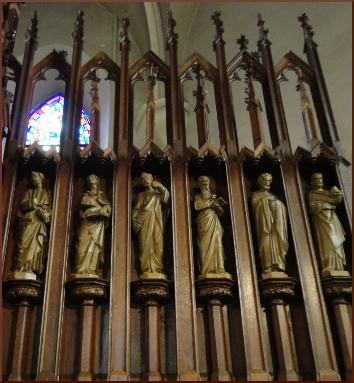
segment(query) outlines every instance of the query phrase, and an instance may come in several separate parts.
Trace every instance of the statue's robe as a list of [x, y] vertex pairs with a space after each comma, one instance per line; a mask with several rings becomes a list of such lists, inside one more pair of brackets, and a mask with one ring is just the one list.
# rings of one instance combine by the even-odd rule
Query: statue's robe
[[342, 193], [339, 191], [327, 190], [319, 191], [311, 190], [306, 195], [309, 207], [309, 211], [312, 216], [312, 224], [315, 243], [322, 266], [322, 271], [329, 270], [344, 270], [346, 262], [343, 246], [345, 232], [335, 212], [336, 205], [342, 201]]
[[102, 191], [99, 191], [98, 194], [92, 194], [90, 191], [83, 194], [80, 203], [80, 208], [79, 212], [81, 220], [78, 232], [76, 247], [75, 265], [73, 274], [98, 274], [98, 270], [99, 264], [104, 264], [104, 243], [105, 229], [107, 228], [111, 211], [111, 205], [106, 194]]
[[[251, 203], [257, 234], [259, 253], [261, 262], [262, 272], [271, 267], [275, 271], [278, 269], [285, 271], [286, 260], [286, 256], [288, 249], [287, 216], [287, 210], [283, 203], [273, 194], [267, 191], [262, 191], [258, 190], [252, 194]], [[271, 206], [272, 200], [275, 206]]]
[[162, 193], [158, 190], [154, 189], [152, 194], [145, 191], [138, 194], [134, 202], [132, 218], [132, 221], [139, 225], [139, 230], [134, 232], [138, 233], [140, 253], [139, 256], [142, 274], [147, 273], [158, 273], [163, 274], [164, 270], [163, 263], [163, 237], [165, 221], [165, 217], [162, 212], [162, 208], [167, 208], [169, 201], [169, 193], [167, 189], [163, 187]]
[[210, 273], [218, 274], [225, 273], [224, 265], [225, 255], [222, 242], [223, 230], [218, 216], [223, 216], [223, 210], [220, 206], [218, 209], [218, 214], [210, 206], [211, 201], [209, 197], [202, 196], [202, 194], [196, 194], [194, 201], [194, 208], [199, 212], [196, 221], [198, 235], [197, 239], [197, 243], [199, 251], [199, 256], [198, 261], [199, 265], [200, 275], [204, 275]]
[[[51, 190], [43, 189], [39, 192], [34, 189], [30, 189], [25, 192], [25, 195], [21, 203], [19, 211], [17, 215], [19, 224], [19, 230], [15, 256], [15, 262], [14, 271], [25, 272], [32, 272], [38, 275], [42, 273], [43, 269], [43, 264], [45, 249], [45, 245], [47, 241], [47, 228], [45, 224], [49, 222], [52, 213], [51, 209], [52, 201], [52, 194]], [[35, 210], [35, 203], [34, 199], [36, 199], [38, 205], [43, 206], [39, 210]]]

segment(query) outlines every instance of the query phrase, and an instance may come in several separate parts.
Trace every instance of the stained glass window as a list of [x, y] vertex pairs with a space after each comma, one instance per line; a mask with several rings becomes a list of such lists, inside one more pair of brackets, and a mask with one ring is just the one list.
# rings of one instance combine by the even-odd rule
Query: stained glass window
[[[60, 139], [62, 124], [64, 101], [64, 97], [62, 94], [58, 94], [43, 103], [32, 111], [29, 116], [28, 127], [26, 141], [26, 146], [31, 145], [35, 140], [39, 143], [45, 151], [49, 150], [51, 146], [55, 146], [57, 151], [59, 151]], [[79, 142], [80, 148], [89, 143], [90, 135], [90, 126], [91, 122], [86, 112], [82, 108], [81, 112], [81, 116], [79, 132]]]

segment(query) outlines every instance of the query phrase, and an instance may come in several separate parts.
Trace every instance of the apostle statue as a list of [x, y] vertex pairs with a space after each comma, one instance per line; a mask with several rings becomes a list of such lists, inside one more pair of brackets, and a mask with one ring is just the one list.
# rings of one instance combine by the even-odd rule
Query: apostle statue
[[343, 273], [346, 260], [343, 245], [345, 232], [335, 212], [336, 207], [342, 200], [342, 192], [335, 186], [328, 190], [323, 190], [323, 175], [320, 173], [314, 173], [311, 177], [311, 189], [306, 195], [310, 214], [312, 217], [312, 221], [314, 240], [321, 263], [322, 271], [322, 277], [327, 277], [337, 274], [332, 271], [342, 271], [342, 275], [348, 275], [347, 271]]
[[105, 230], [108, 226], [111, 213], [111, 205], [106, 194], [100, 190], [99, 178], [94, 173], [87, 177], [86, 182], [89, 190], [84, 193], [80, 201], [79, 208], [80, 223], [77, 235], [75, 262], [74, 269], [71, 278], [84, 277], [98, 277], [98, 267], [104, 263], [104, 248]]
[[276, 277], [288, 277], [284, 272], [286, 264], [286, 255], [288, 250], [287, 211], [285, 205], [280, 201], [278, 197], [269, 192], [272, 179], [271, 173], [263, 173], [258, 177], [257, 182], [259, 186], [259, 190], [253, 192], [251, 199], [251, 203], [257, 234], [260, 262], [261, 260], [262, 276], [264, 278], [273, 276]]
[[134, 232], [138, 235], [140, 252], [139, 256], [141, 267], [141, 278], [160, 278], [164, 279], [168, 278], [164, 275], [163, 256], [163, 236], [167, 215], [162, 213], [168, 211], [169, 201], [170, 196], [168, 190], [160, 183], [153, 180], [153, 176], [148, 173], [141, 173], [140, 178], [140, 182], [144, 186], [145, 190], [137, 195], [132, 210], [132, 224]]
[[42, 186], [44, 175], [38, 172], [31, 172], [31, 182], [35, 188], [26, 191], [17, 215], [19, 226], [18, 239], [15, 245], [14, 263], [12, 268], [13, 272], [8, 275], [8, 279], [36, 279], [36, 275], [40, 275], [43, 270], [43, 263], [47, 241], [47, 224], [50, 222], [52, 213], [52, 192]]
[[217, 198], [215, 194], [211, 194], [209, 187], [210, 181], [207, 176], [202, 176], [198, 178], [198, 183], [201, 193], [196, 195], [194, 199], [194, 209], [199, 212], [196, 221], [198, 237], [197, 242], [199, 253], [198, 261], [200, 274], [198, 279], [214, 277], [223, 277], [231, 279], [231, 275], [225, 272], [224, 264], [225, 256], [224, 250], [222, 242], [223, 230], [219, 219], [224, 213], [222, 206], [227, 203], [221, 197]]

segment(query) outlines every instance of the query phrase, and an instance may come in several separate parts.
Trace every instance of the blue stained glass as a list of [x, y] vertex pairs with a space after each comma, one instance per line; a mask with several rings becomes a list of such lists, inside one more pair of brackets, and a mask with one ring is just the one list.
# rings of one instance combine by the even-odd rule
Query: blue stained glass
[[[56, 146], [56, 148], [59, 152], [60, 138], [62, 124], [64, 100], [64, 96], [61, 94], [57, 94], [46, 101], [36, 108], [30, 113], [29, 118], [26, 140], [26, 145], [29, 146], [36, 140], [42, 146], [44, 150], [48, 150], [52, 146]], [[82, 108], [81, 112], [81, 116], [79, 132], [79, 145], [85, 145], [89, 144], [90, 138], [90, 128], [91, 122], [86, 112]], [[80, 146], [81, 149], [84, 148]]]

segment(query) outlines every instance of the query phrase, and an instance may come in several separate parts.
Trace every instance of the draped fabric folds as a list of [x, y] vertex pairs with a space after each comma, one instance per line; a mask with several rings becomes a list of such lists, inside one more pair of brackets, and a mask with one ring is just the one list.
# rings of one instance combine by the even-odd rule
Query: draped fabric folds
[[267, 191], [262, 191], [258, 190], [252, 194], [251, 203], [257, 231], [259, 254], [261, 262], [262, 272], [269, 268], [273, 271], [279, 269], [285, 271], [286, 260], [285, 259], [288, 249], [287, 216], [286, 206], [274, 195]]
[[165, 223], [165, 217], [162, 212], [162, 208], [167, 207], [169, 200], [169, 191], [161, 185], [162, 192], [153, 188], [153, 193], [145, 191], [138, 194], [134, 202], [132, 220], [138, 224], [139, 228], [138, 234], [139, 240], [140, 255], [139, 256], [142, 274], [147, 273], [158, 273], [163, 274], [163, 235]]
[[76, 247], [75, 265], [74, 274], [97, 274], [98, 266], [104, 263], [104, 238], [105, 230], [108, 225], [108, 221], [111, 211], [111, 206], [107, 196], [104, 192], [100, 191], [96, 194], [94, 194], [89, 191], [89, 192], [83, 194], [80, 203], [80, 208], [79, 212], [81, 220], [80, 226], [78, 232], [78, 237]]
[[312, 223], [314, 234], [315, 242], [322, 265], [322, 271], [329, 270], [344, 270], [344, 266], [346, 265], [346, 261], [343, 246], [345, 239], [345, 232], [335, 212], [336, 205], [342, 201], [342, 195], [340, 191], [326, 190], [312, 190], [307, 193], [307, 199], [309, 206], [309, 211], [312, 216]]
[[[225, 255], [222, 243], [223, 229], [217, 214], [210, 206], [210, 198], [203, 198], [202, 194], [196, 194], [194, 201], [194, 207], [199, 213], [196, 222], [198, 235], [197, 242], [199, 253], [199, 259], [198, 257], [200, 274], [203, 275], [212, 273], [216, 274], [225, 273], [224, 264]], [[223, 211], [220, 207], [220, 215], [223, 215]]]
[[46, 189], [39, 190], [31, 189], [26, 191], [25, 195], [21, 203], [17, 216], [19, 223], [19, 235], [16, 252], [15, 271], [24, 272], [33, 272], [38, 275], [42, 273], [43, 269], [43, 262], [45, 250], [45, 245], [47, 241], [47, 229], [46, 225], [49, 221], [51, 216], [52, 192]]

